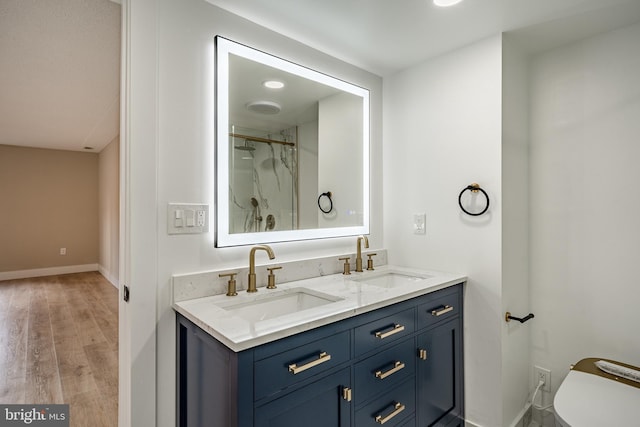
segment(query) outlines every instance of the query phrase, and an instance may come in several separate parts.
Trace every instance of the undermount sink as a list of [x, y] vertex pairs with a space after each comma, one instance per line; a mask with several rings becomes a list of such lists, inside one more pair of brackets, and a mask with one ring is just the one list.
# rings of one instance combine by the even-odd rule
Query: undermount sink
[[315, 308], [341, 300], [342, 298], [329, 295], [318, 292], [305, 288], [297, 288], [288, 290], [275, 291], [270, 295], [258, 295], [255, 299], [240, 301], [231, 301], [218, 304], [220, 307], [234, 315], [253, 322], [270, 319]]
[[366, 275], [362, 277], [350, 279], [349, 280], [367, 284], [368, 285], [376, 286], [386, 288], [394, 288], [413, 284], [432, 277], [432, 276], [424, 274], [416, 274], [393, 271], [386, 271], [379, 273], [366, 273]]

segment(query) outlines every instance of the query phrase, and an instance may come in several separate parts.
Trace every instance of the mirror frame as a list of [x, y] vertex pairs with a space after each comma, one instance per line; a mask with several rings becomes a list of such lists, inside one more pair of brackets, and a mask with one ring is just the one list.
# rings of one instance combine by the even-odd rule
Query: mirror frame
[[[370, 103], [369, 90], [244, 45], [232, 41], [220, 36], [215, 36], [216, 50], [215, 82], [216, 104], [215, 124], [216, 134], [215, 148], [216, 178], [216, 234], [215, 243], [216, 247], [225, 247], [256, 244], [342, 237], [369, 234], [370, 230]], [[229, 93], [228, 89], [229, 75], [229, 58], [231, 54], [255, 61], [361, 97], [363, 101], [363, 139], [362, 143], [363, 225], [342, 227], [237, 233], [229, 233], [229, 178], [230, 168], [228, 163], [229, 155]]]

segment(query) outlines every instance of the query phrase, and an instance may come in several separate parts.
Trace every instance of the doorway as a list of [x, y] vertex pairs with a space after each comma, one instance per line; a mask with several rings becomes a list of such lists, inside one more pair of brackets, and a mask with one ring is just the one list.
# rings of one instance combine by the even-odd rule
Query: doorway
[[[2, 78], [0, 85], [0, 160], [12, 164], [13, 168], [0, 167], [0, 187], [4, 209], [0, 217], [15, 233], [10, 236], [2, 231], [0, 241], [0, 277], [2, 290], [12, 292], [9, 301], [28, 303], [25, 309], [15, 311], [28, 317], [14, 317], [11, 332], [17, 334], [45, 321], [51, 322], [48, 338], [54, 349], [49, 354], [74, 364], [80, 375], [75, 380], [76, 391], [86, 391], [89, 383], [97, 378], [110, 390], [116, 409], [118, 378], [89, 370], [92, 365], [117, 370], [119, 255], [119, 170], [121, 5], [109, 0], [79, 0], [63, 3], [40, 0], [26, 3], [19, 0], [5, 0], [0, 18], [0, 42]], [[54, 335], [56, 322], [63, 325], [62, 331], [80, 330], [84, 334], [68, 342], [72, 345], [95, 346], [83, 357], [75, 346], [69, 359], [62, 357], [69, 347], [55, 347], [66, 335]], [[65, 390], [66, 365], [52, 375], [50, 389], [47, 381], [38, 382], [41, 398], [53, 397]], [[108, 345], [117, 365], [97, 355], [100, 345]], [[41, 358], [28, 363], [28, 369], [40, 369]], [[75, 301], [80, 290], [94, 292]], [[14, 189], [15, 198], [8, 200], [6, 188]], [[36, 349], [38, 344], [27, 344], [24, 350]], [[36, 331], [34, 337], [46, 337], [46, 333]], [[113, 425], [114, 416], [109, 416], [107, 425]], [[65, 323], [64, 319], [75, 321], [72, 327]], [[33, 401], [37, 398], [31, 391], [28, 399]], [[82, 327], [83, 319], [92, 319]], [[13, 162], [19, 156], [22, 163]]]

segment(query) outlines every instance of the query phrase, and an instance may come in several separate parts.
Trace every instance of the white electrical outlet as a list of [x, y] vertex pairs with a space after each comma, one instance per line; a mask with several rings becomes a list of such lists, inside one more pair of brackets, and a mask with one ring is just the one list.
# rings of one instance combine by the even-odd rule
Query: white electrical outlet
[[203, 210], [197, 210], [196, 213], [196, 226], [200, 227], [204, 227], [206, 224], [206, 212]]
[[414, 234], [426, 234], [426, 214], [424, 213], [417, 213], [413, 215], [413, 222]]
[[534, 366], [534, 382], [536, 386], [541, 381], [545, 382], [541, 390], [548, 392], [550, 392], [551, 388], [551, 371], [547, 369], [538, 366]]
[[61, 255], [66, 255], [66, 248], [60, 248], [59, 253]]

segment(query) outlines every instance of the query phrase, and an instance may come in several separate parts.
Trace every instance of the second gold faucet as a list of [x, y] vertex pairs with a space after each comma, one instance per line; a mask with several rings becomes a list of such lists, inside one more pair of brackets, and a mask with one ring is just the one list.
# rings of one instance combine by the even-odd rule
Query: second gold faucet
[[275, 255], [271, 247], [267, 245], [259, 245], [251, 248], [249, 255], [249, 264], [248, 285], [247, 292], [257, 292], [256, 282], [255, 263], [255, 252], [258, 250], [262, 250], [266, 251], [270, 259], [274, 259]]
[[358, 236], [357, 241], [356, 263], [356, 267], [355, 271], [358, 272], [363, 272], [362, 261], [361, 241], [364, 240], [364, 245], [365, 248], [369, 248], [369, 244], [367, 236]]

